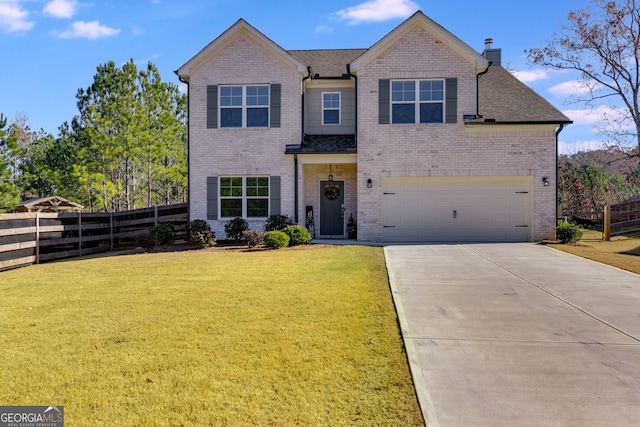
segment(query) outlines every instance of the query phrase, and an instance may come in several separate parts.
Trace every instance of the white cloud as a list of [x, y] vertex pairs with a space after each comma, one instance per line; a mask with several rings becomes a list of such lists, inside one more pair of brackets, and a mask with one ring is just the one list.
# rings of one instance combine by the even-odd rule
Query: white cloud
[[86, 22], [82, 21], [77, 21], [72, 24], [70, 28], [63, 32], [59, 33], [54, 31], [53, 35], [60, 38], [85, 38], [94, 40], [99, 38], [113, 36], [118, 34], [121, 30], [112, 28], [102, 25], [97, 21]]
[[583, 110], [566, 110], [562, 112], [573, 121], [575, 125], [587, 125], [592, 126], [602, 122], [606, 119], [610, 121], [622, 119], [625, 115], [623, 111], [614, 108], [609, 106], [600, 106], [596, 108]]
[[408, 0], [371, 0], [364, 3], [335, 12], [334, 16], [342, 20], [348, 20], [348, 24], [357, 24], [365, 22], [377, 22], [397, 18], [406, 18], [420, 8], [415, 2]]
[[574, 142], [558, 141], [558, 154], [563, 155], [572, 155], [581, 152], [592, 151], [602, 149], [606, 146], [602, 141], [588, 140], [590, 141], [578, 141]]
[[44, 6], [43, 12], [48, 15], [58, 18], [71, 18], [75, 14], [77, 7], [77, 0], [53, 0], [48, 3]]
[[35, 22], [28, 20], [29, 13], [22, 8], [19, 0], [0, 0], [0, 29], [7, 33], [24, 32], [30, 30], [35, 24]]
[[333, 27], [328, 26], [324, 25], [320, 25], [315, 28], [315, 32], [318, 33], [329, 33], [333, 31]]
[[[582, 82], [578, 80], [572, 80], [554, 86], [549, 88], [549, 92], [555, 95], [565, 96], [569, 96], [581, 94], [589, 93], [590, 89]], [[596, 86], [594, 89], [595, 90], [599, 89]]]
[[521, 81], [526, 83], [535, 81], [539, 80], [548, 79], [549, 75], [548, 71], [539, 69], [538, 70], [526, 71], [513, 71], [512, 74]]

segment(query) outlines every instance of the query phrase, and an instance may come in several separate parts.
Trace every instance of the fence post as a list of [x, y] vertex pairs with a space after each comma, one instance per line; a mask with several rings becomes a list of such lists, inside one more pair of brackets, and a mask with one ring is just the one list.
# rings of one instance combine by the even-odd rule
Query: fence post
[[110, 225], [110, 250], [113, 251], [114, 249], [114, 229], [113, 216], [113, 212], [111, 212], [109, 213]]
[[604, 206], [603, 224], [604, 240], [606, 241], [610, 241], [611, 235], [610, 224], [610, 204], [609, 206], [608, 204]]
[[35, 217], [35, 225], [36, 231], [35, 236], [36, 242], [36, 246], [35, 263], [37, 264], [39, 263], [40, 249], [40, 215], [38, 211], [37, 210]]
[[79, 256], [82, 256], [82, 225], [81, 212], [78, 212], [78, 222], [77, 220], [78, 226], [78, 244]]

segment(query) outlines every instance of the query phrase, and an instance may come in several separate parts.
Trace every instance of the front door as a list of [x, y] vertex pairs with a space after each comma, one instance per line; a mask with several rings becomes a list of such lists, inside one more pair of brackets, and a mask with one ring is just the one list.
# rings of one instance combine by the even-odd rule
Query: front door
[[344, 181], [321, 181], [320, 186], [320, 234], [327, 236], [344, 236]]

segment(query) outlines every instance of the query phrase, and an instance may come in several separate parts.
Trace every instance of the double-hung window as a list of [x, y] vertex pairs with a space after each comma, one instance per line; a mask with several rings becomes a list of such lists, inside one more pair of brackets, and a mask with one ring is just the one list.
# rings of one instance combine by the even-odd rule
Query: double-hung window
[[269, 177], [220, 177], [220, 184], [219, 188], [220, 196], [220, 216], [223, 218], [233, 218], [237, 217], [250, 218], [264, 218], [268, 217], [269, 209]]
[[326, 93], [322, 93], [322, 113], [323, 111], [322, 121], [323, 125], [340, 125], [340, 106], [340, 92], [328, 92]]
[[219, 93], [220, 119], [220, 127], [224, 128], [269, 127], [269, 85], [248, 85], [246, 86], [219, 86]]
[[444, 123], [444, 80], [438, 79], [436, 80], [401, 80], [391, 81], [391, 123], [397, 124], [436, 123]]

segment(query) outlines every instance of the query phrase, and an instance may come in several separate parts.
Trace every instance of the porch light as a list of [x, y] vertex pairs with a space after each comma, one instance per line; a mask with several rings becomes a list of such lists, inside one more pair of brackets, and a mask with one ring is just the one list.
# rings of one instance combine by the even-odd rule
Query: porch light
[[544, 177], [542, 178], [543, 184], [545, 187], [549, 186], [549, 182], [548, 177]]
[[331, 174], [329, 174], [328, 179], [328, 181], [333, 181], [333, 175]]
[[372, 188], [372, 179], [368, 178], [370, 179], [367, 179], [367, 188]]

